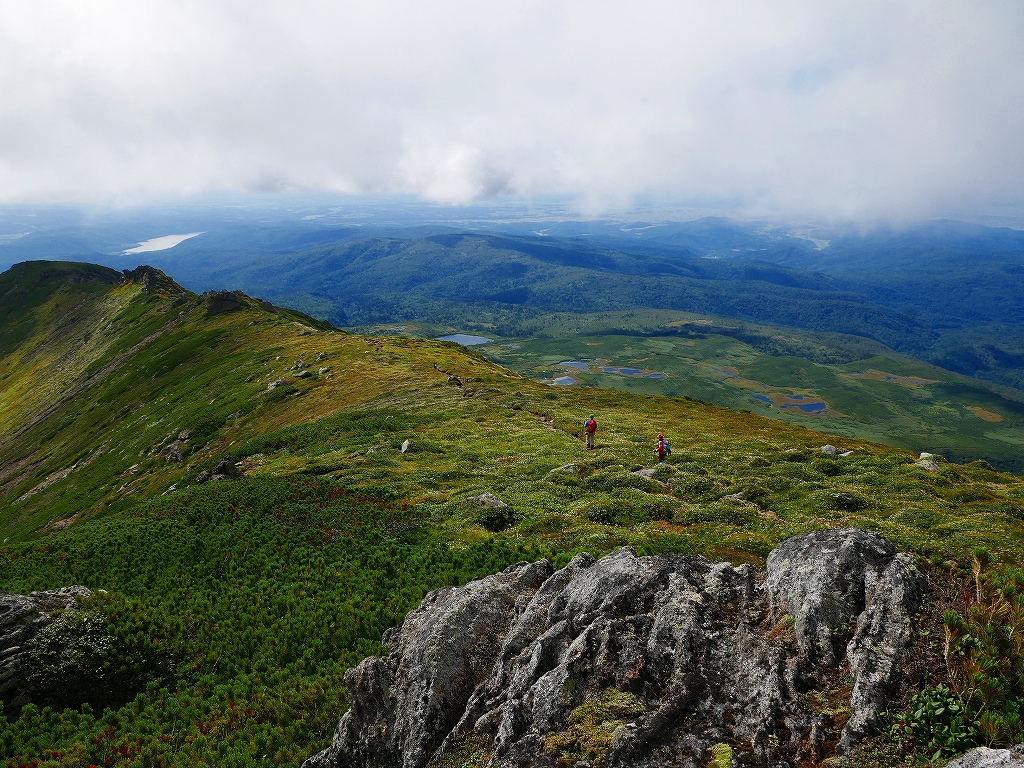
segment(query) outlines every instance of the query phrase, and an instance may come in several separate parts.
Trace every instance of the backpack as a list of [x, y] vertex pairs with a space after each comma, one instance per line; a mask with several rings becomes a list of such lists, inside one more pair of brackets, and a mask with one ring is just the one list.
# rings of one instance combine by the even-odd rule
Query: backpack
[[591, 434], [595, 433], [597, 429], [597, 425], [596, 420], [592, 419], [588, 419], [584, 424], [585, 429], [586, 433]]

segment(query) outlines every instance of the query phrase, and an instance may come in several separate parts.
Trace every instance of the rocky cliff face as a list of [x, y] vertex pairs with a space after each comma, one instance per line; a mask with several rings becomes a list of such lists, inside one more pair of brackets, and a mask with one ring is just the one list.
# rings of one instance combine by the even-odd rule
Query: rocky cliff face
[[463, 587], [437, 590], [384, 637], [391, 654], [367, 659], [345, 675], [350, 704], [328, 749], [306, 761], [303, 768], [420, 768], [429, 765], [631, 767], [724, 765], [771, 766], [850, 752], [870, 729], [896, 681], [899, 659], [909, 650], [918, 576], [909, 558], [880, 536], [860, 530], [827, 530], [796, 537], [778, 546], [768, 558], [767, 573], [692, 556], [639, 556], [625, 547], [597, 561], [582, 553], [557, 572], [546, 562], [522, 563]]
[[55, 620], [66, 612], [76, 610], [76, 598], [90, 596], [90, 591], [81, 585], [40, 592], [33, 592], [28, 595], [0, 592], [0, 701], [14, 712], [25, 703], [39, 699], [45, 691], [36, 690], [35, 660], [36, 652], [33, 641], [53, 626]]

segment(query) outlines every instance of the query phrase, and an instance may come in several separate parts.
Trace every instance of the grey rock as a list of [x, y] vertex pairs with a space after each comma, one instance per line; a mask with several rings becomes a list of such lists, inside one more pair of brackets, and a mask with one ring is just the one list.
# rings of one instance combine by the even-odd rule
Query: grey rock
[[318, 372], [318, 375], [323, 376], [328, 373], [332, 370], [331, 366], [324, 366], [326, 367], [321, 367]]
[[923, 452], [919, 454], [919, 460], [942, 458], [939, 455], [928, 452]]
[[463, 380], [458, 376], [453, 374], [448, 376], [447, 382], [452, 385], [459, 387], [463, 387]]
[[945, 768], [1024, 768], [1024, 744], [1020, 744], [1008, 749], [995, 749], [984, 747], [978, 747], [953, 760], [947, 764]]
[[238, 478], [243, 475], [242, 470], [233, 462], [229, 456], [225, 456], [220, 461], [216, 467], [212, 470], [205, 470], [199, 473], [195, 482], [201, 484], [207, 482], [219, 481]]
[[631, 473], [635, 475], [653, 479], [655, 474], [657, 473], [657, 468], [645, 468], [643, 469], [637, 470]]
[[939, 468], [935, 461], [926, 458], [920, 460], [915, 463], [916, 466], [932, 474], [935, 474], [939, 472]]
[[838, 450], [836, 447], [829, 444], [825, 444], [827, 445], [822, 446], [820, 450], [822, 454], [835, 456], [838, 452]]
[[501, 511], [504, 511], [508, 509], [508, 504], [492, 494], [488, 492], [483, 493], [469, 498], [470, 501], [474, 501], [484, 506]]
[[184, 445], [182, 440], [177, 440], [160, 450], [159, 454], [166, 462], [173, 463], [181, 463], [183, 456], [182, 449]]
[[308, 370], [303, 370], [295, 374], [295, 378], [302, 379], [310, 378], [313, 374]]
[[269, 312], [276, 312], [276, 309], [273, 304], [265, 300], [261, 300], [259, 305], [262, 310]]
[[411, 452], [415, 450], [415, 446], [411, 439], [406, 439], [403, 443], [401, 447], [401, 453], [405, 454]]
[[284, 386], [288, 383], [284, 379], [279, 379], [269, 383], [267, 387], [266, 391], [269, 392], [279, 387]]
[[218, 291], [205, 294], [206, 311], [208, 316], [212, 316], [237, 309], [241, 304], [237, 295], [229, 291]]
[[42, 631], [53, 622], [55, 612], [77, 610], [76, 598], [89, 596], [92, 592], [83, 586], [73, 586], [23, 595], [0, 591], [0, 700], [6, 708], [19, 709], [22, 705], [45, 696], [45, 692], [36, 690], [32, 682], [33, 662], [31, 642]]
[[297, 359], [295, 363], [291, 366], [291, 370], [299, 371], [304, 369], [309, 366], [301, 359]]
[[544, 477], [545, 480], [551, 479], [559, 473], [577, 473], [579, 470], [579, 465], [575, 463], [569, 463], [551, 470]]
[[724, 500], [731, 500], [740, 501], [744, 500], [744, 493], [742, 491], [735, 493], [726, 495], [721, 498]]
[[840, 736], [839, 752], [848, 753], [875, 725], [898, 673], [897, 665], [911, 645], [911, 617], [919, 601], [920, 575], [909, 555], [897, 553], [892, 543], [877, 534], [856, 529], [818, 531], [794, 537], [776, 547], [768, 556], [765, 586], [774, 617], [792, 616], [802, 666], [809, 670], [820, 663], [834, 668], [846, 655], [854, 681], [851, 703], [853, 714]]
[[854, 454], [854, 450], [848, 450], [839, 454], [840, 457], [848, 457]]
[[[680, 555], [642, 557], [625, 547], [597, 561], [583, 553], [557, 572], [545, 561], [519, 564], [466, 586], [435, 591], [383, 638], [390, 655], [366, 660], [345, 675], [350, 707], [338, 725], [331, 747], [306, 761], [305, 768], [347, 767], [418, 768], [454, 755], [463, 739], [485, 739], [493, 768], [557, 765], [558, 756], [545, 753], [545, 737], [553, 733], [572, 739], [571, 714], [583, 704], [611, 696], [626, 704], [603, 761], [608, 768], [653, 768], [664, 765], [701, 766], [709, 748], [720, 741], [742, 746], [743, 766], [771, 766], [824, 757], [825, 745], [840, 739], [839, 752], [851, 751], [885, 705], [900, 659], [910, 649], [910, 619], [917, 601], [917, 575], [909, 559], [880, 536], [857, 530], [815, 532], [786, 541], [769, 555], [768, 573], [761, 587], [755, 569]], [[852, 717], [840, 735], [829, 720], [803, 708], [822, 664], [835, 665], [846, 659], [853, 675]], [[793, 616], [794, 641], [785, 641], [786, 615]]]

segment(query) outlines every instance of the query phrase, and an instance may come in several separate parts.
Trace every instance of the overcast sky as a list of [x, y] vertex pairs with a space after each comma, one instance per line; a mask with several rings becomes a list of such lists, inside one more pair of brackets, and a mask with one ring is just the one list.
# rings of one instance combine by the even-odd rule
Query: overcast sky
[[625, 2], [505, 0], [258, 0], [0, 0], [0, 201], [124, 201], [218, 190], [332, 190], [348, 193], [409, 193], [456, 204], [489, 195], [571, 195], [589, 212], [642, 200], [693, 202], [757, 214], [852, 217], [916, 217], [955, 211], [982, 213], [999, 204], [1024, 211], [1024, 2], [819, 0]]

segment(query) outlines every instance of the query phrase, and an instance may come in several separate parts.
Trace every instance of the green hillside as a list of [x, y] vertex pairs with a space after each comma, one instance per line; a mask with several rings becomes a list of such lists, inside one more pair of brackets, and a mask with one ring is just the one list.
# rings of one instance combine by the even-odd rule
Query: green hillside
[[[489, 359], [529, 377], [570, 386], [598, 387], [679, 397], [683, 395], [841, 435], [882, 442], [905, 449], [938, 453], [960, 463], [982, 459], [1003, 470], [1024, 475], [1024, 394], [966, 377], [900, 354], [879, 343], [859, 337], [769, 327], [676, 312], [637, 310], [626, 312], [540, 315], [523, 326], [524, 335], [498, 338], [487, 323], [443, 327], [418, 323], [403, 332], [439, 335], [457, 329], [491, 337], [494, 341], [474, 348]], [[394, 333], [392, 324], [367, 327], [374, 333]]]
[[[561, 564], [581, 550], [599, 555], [626, 543], [643, 552], [690, 552], [735, 562], [761, 562], [773, 545], [796, 533], [822, 527], [858, 526], [875, 530], [928, 560], [969, 562], [976, 547], [985, 546], [995, 560], [1015, 564], [1024, 557], [1024, 481], [977, 462], [962, 465], [939, 460], [937, 473], [917, 465], [908, 452], [682, 398], [598, 389], [554, 388], [528, 379], [453, 344], [410, 338], [354, 335], [243, 295], [195, 296], [158, 274], [137, 270], [126, 282], [110, 271], [78, 265], [18, 264], [0, 278], [0, 374], [4, 396], [0, 431], [0, 590], [23, 592], [81, 583], [96, 592], [81, 620], [69, 618], [63, 631], [72, 648], [91, 649], [74, 662], [56, 656], [43, 672], [54, 693], [48, 706], [27, 705], [0, 727], [0, 756], [14, 765], [294, 765], [326, 745], [345, 704], [342, 676], [430, 589], [484, 575], [512, 562], [546, 555]], [[219, 467], [226, 455], [241, 477], [198, 484], [199, 473]], [[580, 422], [591, 412], [600, 423], [596, 452], [585, 451]], [[664, 432], [675, 449], [665, 465], [655, 466], [651, 449], [657, 432]], [[509, 503], [499, 512], [473, 499], [486, 491]], [[824, 455], [826, 442], [850, 455]]]

